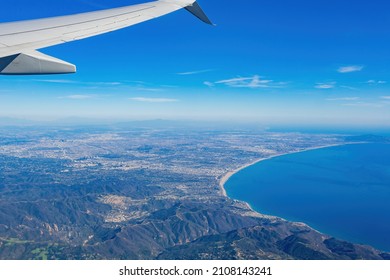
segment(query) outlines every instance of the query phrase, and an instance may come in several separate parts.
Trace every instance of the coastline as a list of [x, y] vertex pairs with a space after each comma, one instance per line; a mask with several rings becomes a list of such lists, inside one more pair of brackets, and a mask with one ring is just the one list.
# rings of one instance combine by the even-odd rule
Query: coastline
[[249, 211], [256, 215], [260, 215], [263, 217], [278, 219], [288, 222], [296, 223], [305, 225], [309, 227], [310, 229], [322, 234], [329, 236], [332, 236], [340, 240], [349, 240], [348, 242], [359, 244], [363, 246], [369, 246], [383, 252], [388, 252], [387, 248], [380, 245], [374, 243], [368, 239], [369, 241], [363, 239], [360, 241], [353, 241], [349, 235], [338, 235], [331, 232], [325, 233], [321, 230], [319, 230], [304, 222], [297, 220], [291, 220], [287, 219], [282, 216], [276, 216], [272, 213], [264, 214], [255, 209], [252, 205], [244, 199], [235, 199], [234, 197], [230, 197], [227, 193], [225, 186], [226, 183], [232, 176], [246, 168], [256, 164], [263, 161], [275, 158], [286, 155], [295, 154], [299, 153], [313, 150], [317, 150], [334, 147], [339, 147], [358, 144], [367, 144], [371, 142], [361, 142], [348, 142], [329, 145], [318, 146], [295, 151], [288, 152], [276, 154], [270, 156], [257, 159], [223, 175], [222, 177], [217, 178], [219, 181], [219, 185], [222, 194], [226, 197], [247, 207], [246, 211]]
[[[277, 154], [267, 157], [257, 159], [254, 161], [246, 164], [232, 171], [230, 171], [223, 175], [219, 180], [219, 185], [221, 192], [224, 197], [228, 197], [225, 187], [226, 182], [234, 175], [244, 169], [263, 161], [269, 160], [278, 157], [288, 155], [295, 154], [308, 151], [320, 149], [334, 147], [347, 145], [352, 144], [356, 144], [359, 142], [354, 142], [356, 143], [342, 143], [329, 145], [319, 146], [309, 148], [297, 151], [288, 152], [279, 154]], [[257, 212], [248, 204], [250, 203], [245, 202], [251, 210]]]

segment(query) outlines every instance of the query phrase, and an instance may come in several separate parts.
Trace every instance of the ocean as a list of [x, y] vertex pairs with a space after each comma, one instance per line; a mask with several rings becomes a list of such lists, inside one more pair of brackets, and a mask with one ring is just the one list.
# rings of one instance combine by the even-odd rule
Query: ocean
[[292, 221], [303, 222], [323, 233], [351, 242], [370, 245], [378, 249], [390, 252], [390, 144], [352, 144], [340, 146], [325, 148], [286, 155], [263, 161], [242, 170], [231, 177], [225, 184], [225, 188], [229, 197], [248, 202], [253, 209], [261, 213], [280, 217]]

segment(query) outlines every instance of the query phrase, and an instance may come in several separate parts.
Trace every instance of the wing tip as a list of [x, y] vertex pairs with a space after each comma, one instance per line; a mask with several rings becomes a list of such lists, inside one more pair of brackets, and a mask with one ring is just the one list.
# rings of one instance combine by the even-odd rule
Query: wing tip
[[205, 13], [201, 7], [197, 2], [198, 1], [194, 1], [191, 5], [186, 6], [185, 9], [202, 21], [209, 25], [216, 26], [208, 17]]

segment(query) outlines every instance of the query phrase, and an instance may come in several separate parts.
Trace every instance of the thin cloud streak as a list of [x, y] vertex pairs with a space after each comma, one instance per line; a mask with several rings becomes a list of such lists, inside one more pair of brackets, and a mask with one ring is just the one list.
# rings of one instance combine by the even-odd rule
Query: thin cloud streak
[[47, 83], [64, 84], [76, 84], [80, 85], [97, 86], [116, 86], [121, 85], [124, 83], [115, 81], [113, 82], [88, 82], [71, 80], [59, 79], [36, 79], [32, 81], [39, 82]]
[[203, 84], [209, 87], [213, 87], [216, 85], [214, 83], [207, 81], [206, 80]]
[[57, 79], [36, 79], [32, 81], [39, 82], [48, 83], [65, 84], [77, 84], [81, 82], [71, 80]]
[[206, 73], [214, 71], [214, 69], [204, 69], [206, 70], [201, 70], [193, 71], [185, 72], [177, 73], [177, 75], [183, 75], [181, 76], [190, 75], [194, 75], [199, 74]]
[[330, 82], [332, 83], [317, 83], [315, 86], [315, 88], [320, 89], [332, 89], [334, 88], [336, 84], [335, 82]]
[[178, 99], [162, 98], [155, 98], [139, 97], [135, 97], [133, 98], [129, 98], [129, 100], [140, 102], [153, 103], [170, 103], [179, 102], [179, 100]]
[[366, 82], [367, 84], [372, 85], [377, 85], [386, 84], [387, 82], [388, 81], [378, 80], [380, 81], [374, 80], [370, 80]]
[[154, 92], [162, 92], [166, 90], [161, 88], [143, 87], [136, 87], [131, 89], [138, 91]]
[[348, 103], [344, 104], [344, 106], [353, 107], [367, 107], [380, 108], [385, 106], [385, 104], [381, 102], [380, 103], [370, 102], [356, 102], [352, 103]]
[[328, 101], [353, 101], [360, 100], [360, 97], [340, 97], [338, 98], [331, 98], [325, 99]]
[[228, 79], [217, 81], [213, 83], [205, 80], [204, 84], [210, 87], [217, 85], [223, 85], [234, 88], [247, 88], [251, 89], [266, 88], [276, 88], [280, 87], [286, 83], [276, 83], [272, 80], [264, 80], [258, 75], [253, 75], [255, 76], [247, 77], [240, 77]]
[[350, 65], [352, 66], [347, 66], [339, 67], [337, 71], [340, 73], [347, 73], [358, 72], [363, 70], [364, 66], [358, 65]]
[[343, 88], [355, 91], [359, 91], [360, 89], [354, 87], [342, 85], [339, 87]]
[[95, 97], [91, 95], [67, 95], [69, 96], [63, 96], [58, 98], [61, 99], [67, 99], [80, 100], [91, 99]]

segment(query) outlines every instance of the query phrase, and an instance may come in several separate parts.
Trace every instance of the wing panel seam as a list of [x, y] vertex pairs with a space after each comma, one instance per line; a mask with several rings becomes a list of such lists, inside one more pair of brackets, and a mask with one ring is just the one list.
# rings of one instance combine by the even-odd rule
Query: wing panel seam
[[55, 29], [65, 27], [73, 26], [81, 24], [99, 21], [112, 18], [118, 17], [131, 14], [134, 13], [140, 12], [145, 10], [149, 10], [153, 8], [156, 8], [156, 6], [152, 6], [138, 10], [124, 13], [110, 16], [102, 18], [91, 20], [80, 22], [70, 24], [60, 25], [54, 27], [38, 29], [12, 33], [5, 34], [1, 34], [0, 37], [7, 36], [17, 35], [22, 34], [35, 32], [39, 31], [43, 31]]

